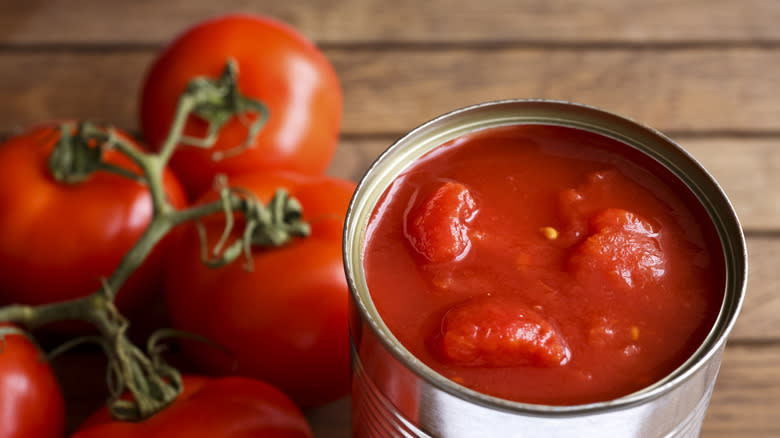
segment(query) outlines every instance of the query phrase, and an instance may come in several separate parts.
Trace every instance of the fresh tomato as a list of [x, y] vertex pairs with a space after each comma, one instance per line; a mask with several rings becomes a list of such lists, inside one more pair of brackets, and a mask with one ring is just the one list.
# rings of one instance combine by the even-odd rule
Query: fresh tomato
[[[229, 156], [217, 161], [213, 159], [214, 151], [235, 150], [247, 140], [246, 120], [256, 120], [255, 115], [247, 115], [245, 121], [235, 117], [222, 128], [216, 143], [212, 149], [189, 147], [177, 149], [170, 165], [180, 177], [191, 196], [197, 196], [211, 187], [215, 173], [232, 175], [264, 169], [283, 169], [312, 174], [321, 173], [327, 168], [337, 144], [342, 114], [342, 92], [334, 69], [319, 49], [292, 28], [268, 18], [253, 15], [233, 14], [205, 21], [184, 32], [159, 54], [147, 74], [141, 95], [140, 116], [144, 137], [152, 148], [159, 148], [167, 135], [173, 119], [179, 97], [195, 76], [218, 77], [231, 57], [238, 63], [238, 86], [243, 95], [264, 102], [271, 115], [250, 148], [235, 156]], [[207, 123], [193, 116], [189, 120], [184, 133], [192, 137], [205, 137]]]
[[[251, 271], [242, 259], [217, 269], [209, 269], [201, 262], [201, 245], [195, 225], [182, 229], [174, 263], [169, 263], [165, 281], [166, 300], [173, 327], [203, 336], [228, 350], [229, 354], [199, 342], [184, 342], [184, 350], [204, 371], [221, 374], [235, 373], [260, 379], [280, 388], [302, 407], [312, 407], [335, 399], [348, 393], [350, 374], [347, 319], [348, 289], [343, 270], [341, 240], [344, 217], [354, 187], [353, 183], [325, 177], [276, 172], [268, 174], [247, 174], [231, 179], [230, 186], [250, 190], [265, 204], [279, 187], [284, 188], [303, 205], [303, 219], [311, 225], [311, 234], [276, 248], [253, 248], [251, 256]], [[212, 248], [221, 234], [225, 223], [224, 213], [203, 219]], [[232, 238], [240, 237], [242, 228], [238, 215]], [[216, 194], [210, 193], [201, 202], [216, 199]]]
[[[0, 341], [0, 438], [57, 438], [63, 436], [64, 430], [65, 416], [63, 396], [53, 373], [41, 352], [26, 338], [20, 334], [5, 334]], [[8, 328], [7, 324], [0, 324], [0, 328]]]
[[[0, 173], [8, 183], [0, 185], [0, 269], [0, 305], [14, 303], [37, 305], [74, 298], [91, 293], [101, 287], [101, 279], [109, 276], [118, 265], [125, 253], [135, 244], [152, 217], [152, 201], [146, 186], [123, 176], [100, 171], [77, 183], [58, 182], [51, 175], [47, 166], [48, 158], [61, 134], [56, 123], [35, 128], [9, 139], [0, 146]], [[159, 245], [142, 266], [131, 276], [118, 293], [117, 304], [122, 311], [132, 311], [148, 300], [155, 291], [159, 291], [162, 263], [165, 258], [164, 245]], [[170, 200], [179, 207], [185, 204], [185, 193], [171, 172], [164, 174], [165, 190]], [[131, 171], [139, 172], [130, 160], [118, 152], [110, 150], [103, 155], [107, 162]]]
[[216, 438], [250, 437], [277, 438], [312, 438], [312, 433], [303, 415], [288, 397], [275, 388], [263, 382], [248, 378], [234, 377], [211, 379], [199, 376], [184, 376], [184, 390], [174, 403], [148, 419], [138, 422], [113, 421], [106, 407], [92, 415], [71, 438], [197, 438], [201, 437]]

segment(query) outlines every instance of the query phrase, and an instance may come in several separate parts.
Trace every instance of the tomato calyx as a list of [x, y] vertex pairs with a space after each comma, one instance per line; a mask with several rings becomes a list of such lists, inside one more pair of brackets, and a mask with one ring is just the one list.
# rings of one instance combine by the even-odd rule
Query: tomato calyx
[[60, 137], [49, 158], [48, 165], [54, 179], [60, 182], [69, 183], [75, 183], [82, 182], [99, 169], [102, 155], [102, 148], [91, 145], [89, 132], [94, 130], [93, 124], [79, 123], [75, 134], [68, 124], [60, 125]]
[[[247, 269], [252, 270], [252, 261], [251, 250], [253, 246], [278, 247], [288, 243], [293, 237], [307, 237], [311, 232], [310, 224], [302, 220], [303, 210], [299, 201], [283, 189], [278, 189], [265, 208], [254, 194], [246, 190], [228, 187], [224, 175], [216, 179], [226, 219], [225, 227], [220, 239], [211, 251], [208, 251], [204, 226], [198, 222], [201, 245], [201, 258], [204, 264], [212, 268], [217, 268], [230, 263], [243, 254], [247, 261]], [[242, 212], [245, 222], [244, 232], [227, 247], [225, 245], [234, 225], [231, 219], [236, 208]]]
[[[269, 117], [269, 111], [266, 105], [257, 100], [249, 98], [242, 94], [238, 86], [238, 63], [232, 58], [228, 58], [224, 69], [220, 77], [216, 79], [201, 77], [194, 78], [188, 85], [186, 90], [179, 100], [179, 109], [174, 119], [172, 132], [186, 123], [185, 113], [189, 113], [207, 122], [208, 126], [206, 136], [202, 138], [196, 138], [180, 135], [177, 140], [184, 145], [205, 148], [211, 148], [217, 140], [220, 129], [230, 120], [234, 117], [240, 117], [243, 122], [247, 123], [244, 117], [247, 113], [253, 113], [258, 116], [249, 124], [246, 138], [243, 143], [231, 149], [224, 151], [213, 151], [211, 160], [218, 161], [239, 154], [254, 143], [254, 140]], [[169, 135], [161, 149], [165, 150], [169, 142], [173, 142], [174, 138]]]
[[109, 171], [143, 183], [143, 177], [137, 173], [125, 168], [108, 163], [103, 160], [103, 153], [105, 149], [116, 142], [117, 133], [113, 128], [86, 121], [76, 123], [64, 123], [59, 126], [59, 138], [49, 157], [48, 164], [49, 171], [55, 180], [62, 183], [75, 184], [85, 181], [90, 175], [99, 170]]

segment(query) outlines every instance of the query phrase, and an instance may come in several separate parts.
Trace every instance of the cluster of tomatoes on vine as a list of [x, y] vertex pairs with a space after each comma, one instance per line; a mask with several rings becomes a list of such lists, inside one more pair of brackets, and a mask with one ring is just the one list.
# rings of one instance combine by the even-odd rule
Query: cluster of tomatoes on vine
[[[335, 71], [323, 54], [292, 28], [264, 17], [232, 14], [202, 22], [185, 31], [160, 52], [147, 72], [139, 105], [143, 146], [114, 127], [101, 128], [108, 146], [102, 151], [100, 167], [71, 182], [52, 177], [52, 154], [73, 132], [88, 129], [78, 122], [41, 124], [0, 144], [0, 171], [9, 182], [0, 188], [0, 305], [46, 306], [86, 296], [117, 276], [122, 280], [114, 301], [118, 313], [134, 324], [150, 325], [155, 303], [165, 302], [164, 324], [203, 339], [178, 341], [177, 346], [193, 369], [186, 369], [178, 397], [159, 413], [131, 422], [113, 420], [106, 408], [94, 414], [73, 435], [80, 438], [104, 436], [214, 437], [258, 433], [264, 436], [311, 437], [311, 431], [300, 411], [344, 397], [349, 389], [349, 354], [347, 320], [347, 287], [342, 268], [341, 238], [343, 221], [355, 184], [324, 176], [338, 141], [342, 110], [342, 93]], [[29, 327], [8, 324], [0, 317], [2, 342], [0, 357], [0, 438], [56, 438], [64, 434], [64, 400], [50, 368], [39, 350], [21, 331]], [[141, 151], [163, 151], [177, 128], [181, 134], [167, 166], [160, 178], [166, 208], [187, 209], [195, 218], [171, 229], [127, 278], [115, 272], [138, 242], [148, 238], [149, 225], [160, 212], [148, 179], [144, 181], [135, 157], [109, 146], [120, 139]], [[247, 243], [246, 198], [272, 205], [280, 187], [291, 196], [306, 232], [280, 245], [254, 246]], [[230, 90], [222, 97], [238, 109], [230, 118], [212, 114], [207, 104], [181, 121], [175, 118], [184, 94], [195, 78], [219, 78], [231, 62], [239, 95]], [[195, 216], [201, 206], [223, 202], [225, 209]], [[57, 324], [48, 330], [79, 331], [83, 329]], [[231, 251], [239, 255], [221, 263], [220, 255]], [[245, 102], [262, 102], [262, 113], [249, 106]], [[81, 165], [80, 158], [65, 158], [72, 167]], [[210, 115], [221, 119], [216, 125], [206, 120]]]

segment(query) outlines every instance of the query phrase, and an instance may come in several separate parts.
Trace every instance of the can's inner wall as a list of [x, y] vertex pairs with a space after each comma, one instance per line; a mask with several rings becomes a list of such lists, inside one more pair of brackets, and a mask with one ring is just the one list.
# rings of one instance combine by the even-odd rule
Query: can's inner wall
[[[417, 128], [396, 142], [377, 159], [359, 183], [348, 212], [344, 238], [345, 269], [356, 311], [392, 355], [424, 380], [445, 391], [473, 402], [489, 405], [498, 409], [544, 415], [557, 414], [568, 415], [629, 407], [657, 397], [683, 381], [719, 350], [733, 326], [744, 297], [747, 275], [747, 254], [743, 233], [735, 212], [720, 186], [699, 163], [671, 140], [656, 131], [619, 116], [590, 107], [564, 102], [540, 100], [511, 100], [476, 105], [444, 115]], [[477, 130], [514, 124], [542, 124], [578, 128], [613, 138], [646, 154], [667, 168], [690, 188], [709, 214], [720, 237], [727, 269], [724, 300], [715, 325], [699, 349], [682, 365], [667, 377], [640, 391], [614, 400], [584, 405], [564, 406], [533, 405], [491, 397], [460, 386], [438, 374], [408, 352], [386, 327], [373, 304], [366, 283], [362, 263], [362, 255], [367, 225], [376, 204], [384, 191], [401, 172], [422, 155], [445, 142]]]

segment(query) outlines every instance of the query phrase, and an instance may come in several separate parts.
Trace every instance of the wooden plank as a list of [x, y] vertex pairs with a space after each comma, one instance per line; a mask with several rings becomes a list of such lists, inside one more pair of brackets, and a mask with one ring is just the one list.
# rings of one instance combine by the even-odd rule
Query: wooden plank
[[777, 415], [780, 402], [780, 346], [776, 345], [763, 347], [737, 346], [728, 345], [724, 354], [722, 366], [703, 427], [701, 438], [726, 438], [736, 437], [767, 438], [780, 436], [780, 416]]
[[151, 53], [113, 54], [75, 54], [67, 52], [46, 52], [48, 53], [0, 55], [0, 117], [9, 117], [5, 123], [0, 122], [0, 131], [14, 133], [29, 125], [53, 119], [92, 119], [109, 122], [127, 129], [136, 129], [136, 103], [145, 70], [151, 59]]
[[780, 137], [759, 139], [741, 138], [682, 138], [676, 139], [680, 145], [687, 149], [718, 181], [732, 202], [744, 226], [752, 230], [761, 230], [768, 231], [780, 229], [780, 154]]
[[529, 0], [493, 0], [486, 2], [435, 0], [422, 2], [415, 0], [398, 0], [391, 4], [378, 0], [351, 0], [335, 2], [308, 2], [304, 8], [297, 2], [230, 0], [216, 2], [180, 0], [160, 2], [156, 1], [108, 2], [97, 0], [48, 1], [44, 0], [0, 2], [0, 43], [13, 45], [36, 44], [103, 44], [108, 43], [159, 44], [191, 24], [208, 17], [231, 11], [245, 11], [266, 14], [290, 23], [311, 38], [324, 43], [465, 42], [626, 42], [643, 44], [649, 42], [753, 42], [780, 39], [780, 9], [774, 0], [697, 0], [681, 2], [660, 0], [648, 1], [635, 0], [627, 1], [597, 0], [586, 2], [567, 0], [544, 2]]
[[[665, 131], [759, 131], [780, 132], [780, 77], [773, 72], [780, 68], [779, 50], [750, 49], [642, 50], [506, 49], [492, 50], [330, 50], [326, 52], [334, 64], [341, 79], [345, 97], [344, 132], [358, 134], [404, 132], [433, 117], [456, 108], [488, 100], [518, 97], [539, 97], [579, 101], [617, 112]], [[150, 49], [119, 53], [105, 53], [60, 51], [41, 53], [0, 53], [0, 131], [50, 118], [63, 117], [93, 117], [109, 120], [130, 130], [136, 127], [136, 98], [145, 71], [154, 53]]]
[[780, 237], [750, 237], [747, 239], [748, 245], [749, 270], [748, 285], [744, 304], [730, 338], [735, 341], [742, 340], [762, 341], [770, 339], [775, 341], [780, 340], [780, 296], [777, 292], [777, 286], [780, 282], [780, 272], [778, 268], [780, 264]]
[[780, 78], [770, 70], [778, 61], [776, 50], [740, 49], [718, 50], [573, 50], [499, 49], [483, 50], [349, 52], [335, 51], [330, 53], [345, 87], [345, 128], [347, 132], [368, 133], [379, 131], [403, 132], [435, 116], [453, 109], [483, 101], [521, 97], [534, 97], [576, 101], [596, 106], [622, 114], [665, 131], [720, 131], [777, 130], [780, 126], [776, 115], [779, 107], [775, 94], [780, 88]]

